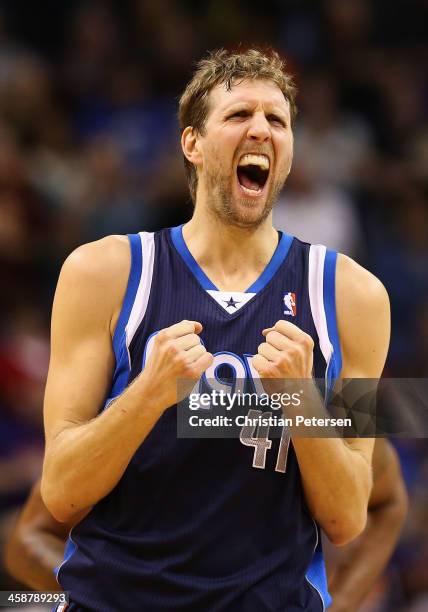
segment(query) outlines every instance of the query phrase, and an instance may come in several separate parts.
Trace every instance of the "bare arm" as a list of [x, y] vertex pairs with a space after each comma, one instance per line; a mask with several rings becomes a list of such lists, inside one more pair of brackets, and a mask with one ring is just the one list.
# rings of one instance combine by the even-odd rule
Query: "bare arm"
[[63, 559], [65, 539], [73, 524], [64, 524], [56, 522], [46, 508], [42, 501], [40, 493], [40, 480], [33, 487], [29, 497], [6, 544], [5, 553], [5, 568], [16, 580], [36, 590], [58, 590], [58, 585], [54, 576], [54, 568], [59, 566]]
[[121, 477], [134, 454], [165, 410], [176, 402], [176, 378], [198, 378], [212, 359], [200, 343], [197, 335], [203, 327], [198, 323], [183, 321], [157, 334], [152, 353], [144, 371], [107, 409], [99, 414], [110, 388], [114, 362], [112, 335], [120, 310], [129, 274], [130, 258], [128, 240], [121, 237], [110, 237], [101, 241], [80, 247], [64, 264], [58, 284], [53, 307], [51, 357], [44, 406], [46, 446], [41, 489], [43, 499], [48, 509], [58, 521], [69, 521], [76, 514], [95, 504], [112, 490]]
[[375, 445], [373, 460], [373, 474], [374, 484], [370, 499], [367, 525], [360, 537], [345, 548], [340, 549], [335, 565], [329, 577], [329, 591], [333, 598], [331, 612], [356, 612], [378, 577], [385, 567], [395, 546], [406, 515], [408, 502], [398, 459], [394, 449], [386, 439], [377, 439]]
[[[372, 485], [371, 462], [374, 441], [370, 439], [308, 438], [293, 436], [293, 445], [297, 456], [307, 503], [314, 517], [334, 544], [342, 546], [361, 533], [365, 526], [367, 518], [367, 507]], [[347, 257], [339, 256], [336, 277], [336, 301], [339, 331], [343, 347], [343, 366], [341, 377], [346, 378], [360, 377], [369, 378], [379, 378], [383, 369], [389, 342], [389, 304], [387, 295], [381, 283], [369, 273]], [[263, 378], [310, 378], [312, 373], [313, 351], [313, 342], [310, 337], [289, 322], [279, 320], [273, 330], [266, 330], [266, 342], [260, 346], [258, 354], [253, 360], [253, 364]], [[321, 400], [314, 387], [311, 410], [321, 412]]]
[[[365, 527], [367, 518], [367, 508], [372, 486], [372, 472], [371, 468], [374, 439], [317, 439], [294, 438], [293, 442], [298, 458], [308, 503], [315, 518], [323, 528], [334, 544], [342, 545], [359, 535]], [[390, 329], [389, 299], [383, 285], [374, 276], [346, 256], [338, 256], [336, 276], [336, 300], [337, 320], [342, 347], [343, 363], [341, 378], [379, 378], [382, 373], [389, 345]]]

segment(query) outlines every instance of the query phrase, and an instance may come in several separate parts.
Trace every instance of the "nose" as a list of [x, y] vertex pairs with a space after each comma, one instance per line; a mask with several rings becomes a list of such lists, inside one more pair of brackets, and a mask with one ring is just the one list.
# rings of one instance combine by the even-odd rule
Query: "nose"
[[252, 117], [248, 130], [247, 135], [249, 139], [254, 140], [258, 142], [264, 142], [270, 139], [271, 135], [270, 128], [269, 124], [263, 112], [256, 112]]

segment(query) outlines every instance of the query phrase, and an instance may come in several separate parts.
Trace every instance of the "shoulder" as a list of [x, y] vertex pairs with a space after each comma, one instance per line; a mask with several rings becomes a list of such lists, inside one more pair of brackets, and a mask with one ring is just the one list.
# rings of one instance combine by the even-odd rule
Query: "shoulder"
[[129, 241], [126, 236], [112, 235], [91, 243], [84, 244], [73, 251], [67, 258], [62, 267], [59, 279], [54, 303], [67, 301], [68, 304], [86, 312], [94, 311], [101, 320], [108, 320], [113, 327], [121, 307], [129, 276], [131, 264], [131, 255]]
[[389, 300], [387, 292], [384, 286], [378, 278], [346, 255], [339, 254], [337, 260], [336, 283], [337, 298], [342, 302], [342, 307], [351, 312], [359, 313], [363, 310], [371, 310], [380, 308], [389, 309]]
[[102, 282], [104, 279], [111, 278], [112, 273], [120, 274], [129, 271], [130, 263], [130, 254], [129, 241], [126, 236], [116, 235], [112, 235], [93, 242], [82, 245], [77, 248], [68, 256], [63, 265], [61, 273], [64, 274], [75, 275], [95, 281]]
[[344, 376], [355, 376], [360, 375], [368, 378], [380, 376], [383, 368], [389, 343], [390, 329], [390, 315], [389, 300], [387, 292], [380, 280], [350, 258], [344, 255], [338, 255], [336, 274], [336, 298], [337, 320], [344, 358]]

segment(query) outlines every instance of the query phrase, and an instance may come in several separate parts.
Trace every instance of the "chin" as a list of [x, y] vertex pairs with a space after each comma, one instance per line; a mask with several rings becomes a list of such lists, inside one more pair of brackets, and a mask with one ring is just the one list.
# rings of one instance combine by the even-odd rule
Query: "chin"
[[266, 207], [266, 203], [260, 203], [256, 205], [254, 201], [242, 200], [231, 212], [231, 213], [228, 217], [229, 222], [239, 227], [246, 228], [255, 228], [265, 221], [269, 214], [272, 207]]
[[212, 188], [208, 202], [211, 209], [222, 222], [235, 227], [250, 229], [255, 229], [262, 224], [269, 215], [272, 209], [273, 205], [272, 189], [267, 189], [257, 197], [248, 197], [234, 184], [231, 188], [220, 181]]

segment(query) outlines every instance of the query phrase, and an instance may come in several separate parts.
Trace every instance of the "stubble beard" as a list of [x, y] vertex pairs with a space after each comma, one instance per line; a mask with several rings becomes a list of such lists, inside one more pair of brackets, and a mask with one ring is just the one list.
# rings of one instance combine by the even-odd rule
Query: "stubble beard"
[[240, 228], [255, 229], [261, 225], [269, 215], [274, 205], [277, 200], [285, 182], [285, 178], [280, 181], [273, 182], [270, 184], [265, 203], [261, 210], [254, 200], [242, 198], [236, 203], [231, 192], [232, 176], [223, 174], [218, 170], [206, 175], [207, 195], [207, 204], [210, 211], [219, 219], [224, 223]]

